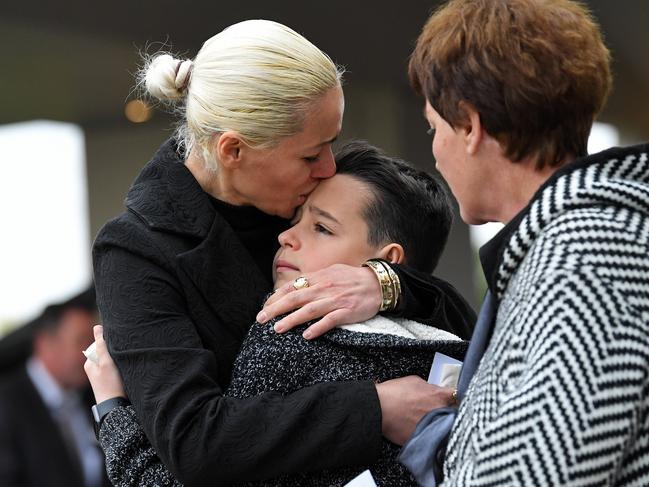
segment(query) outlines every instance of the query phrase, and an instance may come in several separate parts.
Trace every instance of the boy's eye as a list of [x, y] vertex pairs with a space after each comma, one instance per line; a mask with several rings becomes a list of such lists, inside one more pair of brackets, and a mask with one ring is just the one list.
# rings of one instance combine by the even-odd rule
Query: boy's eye
[[427, 131], [427, 134], [430, 136], [434, 136], [435, 132], [435, 128], [434, 127], [430, 127]]
[[332, 231], [331, 233], [327, 228], [322, 225], [318, 223], [317, 222], [314, 226], [314, 230], [318, 233], [322, 233], [328, 235], [332, 235]]
[[319, 155], [315, 155], [317, 156], [308, 156], [303, 158], [306, 162], [313, 163], [318, 161], [319, 157]]

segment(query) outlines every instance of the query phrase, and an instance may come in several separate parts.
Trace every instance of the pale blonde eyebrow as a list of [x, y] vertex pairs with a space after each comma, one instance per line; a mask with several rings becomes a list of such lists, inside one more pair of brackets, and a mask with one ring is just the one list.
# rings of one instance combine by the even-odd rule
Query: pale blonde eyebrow
[[338, 138], [338, 135], [337, 135], [331, 139], [320, 143], [312, 147], [311, 149], [316, 149], [320, 148], [325, 145], [329, 144], [333, 144]]

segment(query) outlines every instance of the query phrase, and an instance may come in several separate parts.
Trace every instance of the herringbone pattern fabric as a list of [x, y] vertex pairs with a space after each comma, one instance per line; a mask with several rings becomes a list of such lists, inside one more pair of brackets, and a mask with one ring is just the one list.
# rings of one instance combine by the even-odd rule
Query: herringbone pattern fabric
[[446, 485], [488, 486], [493, 485], [629, 485], [649, 486], [649, 145], [626, 149], [613, 149], [574, 164], [576, 169], [550, 182], [537, 196], [506, 249], [498, 272], [497, 294], [501, 301], [493, 337], [462, 404], [449, 442], [445, 467]]

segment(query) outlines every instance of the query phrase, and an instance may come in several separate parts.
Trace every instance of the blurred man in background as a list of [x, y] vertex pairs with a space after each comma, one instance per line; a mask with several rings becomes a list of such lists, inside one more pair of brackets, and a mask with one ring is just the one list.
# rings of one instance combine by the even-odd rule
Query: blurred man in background
[[[90, 290], [63, 303], [48, 306], [40, 316], [13, 336], [8, 336], [0, 342], [0, 356], [11, 357], [14, 363], [5, 358], [2, 362], [3, 369], [0, 378], [0, 485], [4, 487], [35, 486], [97, 487], [108, 484], [105, 478], [103, 458], [94, 437], [88, 403], [85, 399], [88, 383], [83, 368], [85, 357], [81, 352], [93, 341], [92, 326], [96, 313], [94, 290]], [[26, 361], [20, 356], [25, 347], [20, 344], [28, 340], [31, 344], [31, 354]]]

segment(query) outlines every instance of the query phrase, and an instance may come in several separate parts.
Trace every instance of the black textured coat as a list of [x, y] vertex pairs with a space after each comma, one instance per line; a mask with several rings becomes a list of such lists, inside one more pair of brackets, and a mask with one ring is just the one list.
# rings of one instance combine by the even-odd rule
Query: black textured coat
[[[168, 141], [145, 167], [128, 194], [125, 213], [108, 223], [99, 233], [93, 251], [97, 295], [108, 344], [146, 434], [173, 475], [187, 485], [209, 485], [256, 480], [290, 473], [367, 464], [376, 459], [381, 447], [380, 405], [372, 381], [318, 384], [286, 396], [273, 392], [246, 400], [224, 397], [235, 356], [270, 284], [224, 219], [220, 216], [187, 168], [180, 161], [173, 141]], [[464, 301], [455, 295], [431, 300], [431, 311], [453, 316], [450, 321], [465, 329], [474, 323], [472, 313]], [[425, 307], [413, 313], [426, 315]]]

